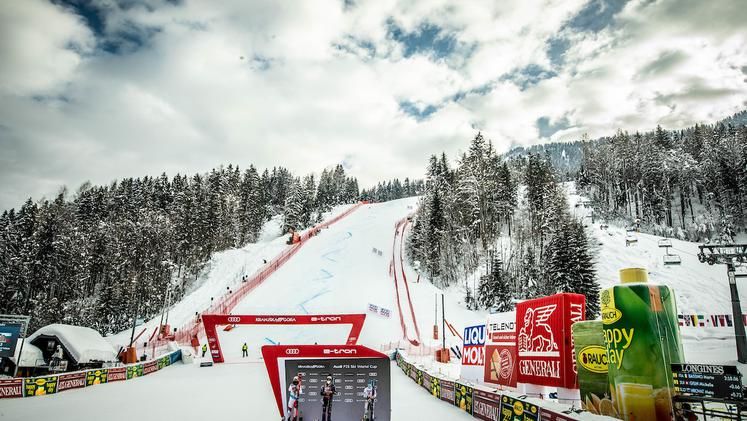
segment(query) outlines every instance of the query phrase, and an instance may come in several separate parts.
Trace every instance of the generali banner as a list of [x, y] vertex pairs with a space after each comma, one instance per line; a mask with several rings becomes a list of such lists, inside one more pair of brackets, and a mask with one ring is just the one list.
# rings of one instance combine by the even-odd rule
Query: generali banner
[[571, 324], [584, 319], [585, 309], [585, 296], [578, 294], [563, 293], [517, 303], [516, 312], [518, 376], [518, 382], [555, 387], [577, 388], [577, 380], [571, 338]]
[[487, 334], [485, 344], [485, 360], [483, 378], [486, 383], [498, 384], [506, 386], [515, 387], [517, 383], [517, 372], [518, 368], [517, 361], [516, 330], [516, 311], [492, 314], [488, 316], [487, 327]]

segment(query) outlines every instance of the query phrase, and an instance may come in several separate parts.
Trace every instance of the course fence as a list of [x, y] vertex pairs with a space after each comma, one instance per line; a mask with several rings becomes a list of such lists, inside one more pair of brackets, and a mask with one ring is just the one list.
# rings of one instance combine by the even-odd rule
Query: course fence
[[0, 379], [0, 398], [16, 398], [38, 396], [59, 393], [70, 390], [120, 381], [124, 381], [152, 374], [173, 364], [181, 359], [181, 349], [158, 358], [133, 364], [96, 369], [91, 369], [75, 372], [24, 378]]
[[[333, 224], [348, 216], [360, 207], [369, 203], [365, 201], [354, 205], [338, 215], [311, 228], [302, 233], [299, 242], [291, 245], [272, 259], [254, 274], [245, 279], [237, 289], [222, 297], [201, 313], [206, 314], [229, 314], [237, 304], [273, 274], [298, 252], [305, 242]], [[190, 344], [193, 338], [199, 335], [203, 327], [200, 319], [196, 319], [186, 323], [177, 330], [174, 336], [175, 341], [182, 344]], [[150, 345], [155, 349], [165, 345], [166, 341], [159, 339]]]
[[534, 400], [526, 401], [524, 396], [515, 396], [506, 392], [488, 388], [481, 385], [477, 385], [455, 379], [450, 379], [442, 375], [429, 372], [410, 363], [402, 353], [397, 350], [396, 355], [396, 361], [402, 372], [435, 398], [444, 401], [461, 409], [476, 419], [491, 421], [509, 420], [520, 419], [524, 421], [567, 421], [580, 419], [577, 412], [569, 411], [559, 411], [536, 404]]

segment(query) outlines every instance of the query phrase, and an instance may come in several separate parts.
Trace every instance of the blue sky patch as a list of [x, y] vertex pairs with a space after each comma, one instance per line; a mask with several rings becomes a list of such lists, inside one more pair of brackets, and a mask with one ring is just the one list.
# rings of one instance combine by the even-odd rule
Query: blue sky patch
[[388, 36], [392, 39], [402, 44], [404, 57], [409, 57], [415, 54], [422, 54], [430, 56], [436, 59], [444, 58], [454, 53], [457, 46], [457, 41], [453, 34], [446, 33], [441, 27], [428, 23], [422, 23], [414, 32], [406, 32], [396, 24], [392, 18], [387, 21], [388, 32]]
[[579, 13], [567, 22], [567, 27], [575, 31], [594, 32], [598, 32], [610, 26], [616, 14], [620, 12], [629, 0], [590, 0]]
[[565, 116], [553, 124], [550, 124], [550, 117], [544, 116], [537, 119], [536, 124], [539, 131], [540, 136], [544, 138], [548, 138], [557, 132], [564, 129], [571, 127], [567, 118]]
[[557, 76], [555, 71], [543, 68], [535, 64], [530, 64], [523, 68], [518, 69], [501, 77], [501, 80], [509, 81], [517, 85], [523, 91], [530, 87], [535, 85], [541, 81], [547, 79]]
[[419, 107], [414, 103], [410, 101], [404, 100], [399, 102], [399, 107], [403, 112], [412, 117], [419, 122], [428, 118], [432, 114], [437, 111], [439, 107], [430, 104], [424, 107]]

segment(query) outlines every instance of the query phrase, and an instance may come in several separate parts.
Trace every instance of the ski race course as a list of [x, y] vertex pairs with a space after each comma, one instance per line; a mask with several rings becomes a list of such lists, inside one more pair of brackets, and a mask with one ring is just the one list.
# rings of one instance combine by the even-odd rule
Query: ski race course
[[[358, 343], [378, 351], [401, 347], [421, 366], [451, 376], [458, 376], [459, 362], [444, 365], [433, 362], [432, 351], [438, 342], [432, 339], [435, 295], [441, 291], [425, 280], [418, 282], [418, 273], [405, 261], [403, 239], [411, 226], [407, 218], [417, 206], [417, 197], [378, 204], [365, 204], [304, 242], [294, 255], [235, 305], [231, 314], [278, 315], [364, 313], [368, 314]], [[259, 349], [266, 344], [344, 344], [350, 329], [347, 325], [316, 326], [237, 326], [227, 332], [220, 328], [218, 335], [226, 363], [200, 369], [198, 364], [177, 364], [159, 373], [129, 381], [27, 399], [0, 400], [0, 419], [16, 420], [33, 418], [77, 421], [93, 415], [109, 420], [139, 419], [144, 420], [271, 420], [280, 418]], [[682, 256], [681, 266], [664, 266], [658, 237], [638, 233], [635, 245], [625, 246], [626, 230], [622, 227], [601, 228], [598, 220], [593, 226], [572, 185], [566, 185], [572, 213], [589, 223], [598, 245], [598, 272], [602, 288], [618, 283], [618, 269], [635, 266], [648, 268], [650, 281], [674, 287], [680, 315], [702, 315], [703, 326], [681, 327], [687, 361], [717, 364], [737, 364], [732, 327], [713, 326], [710, 316], [730, 314], [729, 290], [724, 267], [703, 265], [696, 259], [697, 244], [672, 239], [672, 251]], [[214, 300], [241, 288], [242, 278], [263, 268], [264, 262], [292, 247], [285, 244], [287, 237], [270, 235], [280, 230], [274, 220], [259, 243], [217, 254], [193, 290], [171, 309], [169, 322], [173, 327], [193, 323], [195, 312], [204, 312]], [[392, 365], [392, 420], [467, 420], [473, 418], [451, 405], [435, 400]], [[463, 328], [485, 320], [486, 314], [465, 309], [461, 303], [465, 291], [456, 285], [445, 292], [446, 319], [459, 333]], [[116, 346], [129, 342], [129, 330], [109, 338]], [[157, 317], [137, 329], [149, 332], [160, 323]], [[447, 346], [460, 345], [462, 340], [447, 332]], [[248, 344], [249, 357], [242, 357], [242, 344]], [[327, 217], [343, 212], [347, 207], [340, 207]], [[313, 421], [318, 417], [310, 415], [304, 418]]]

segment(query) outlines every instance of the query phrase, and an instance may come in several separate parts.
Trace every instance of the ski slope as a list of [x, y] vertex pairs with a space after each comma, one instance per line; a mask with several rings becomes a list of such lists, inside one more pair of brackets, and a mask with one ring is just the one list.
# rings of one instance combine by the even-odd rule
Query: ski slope
[[[436, 301], [440, 302], [440, 290], [427, 281], [417, 282], [418, 274], [403, 258], [403, 240], [411, 226], [405, 219], [417, 207], [417, 197], [384, 203], [365, 205], [307, 241], [289, 261], [234, 308], [233, 314], [265, 314], [269, 315], [367, 313], [367, 319], [359, 339], [360, 344], [380, 351], [397, 346], [409, 349], [411, 355], [424, 354], [418, 361], [431, 369], [454, 377], [458, 376], [459, 363], [441, 364], [433, 362], [432, 349], [441, 343], [432, 337]], [[106, 418], [121, 419], [132, 416], [130, 412], [112, 410], [126, 401], [137, 408], [137, 416], [143, 419], [277, 419], [277, 411], [260, 353], [261, 346], [268, 344], [325, 344], [344, 343], [350, 327], [339, 325], [326, 327], [239, 326], [229, 331], [218, 331], [226, 363], [209, 368], [200, 368], [195, 365], [177, 365], [153, 375], [131, 381], [30, 399], [0, 401], [0, 419], [25, 419], [30, 415], [67, 420], [79, 419], [80, 411], [111, 414]], [[584, 200], [567, 184], [570, 207], [577, 217], [587, 221], [598, 249], [598, 274], [603, 288], [618, 283], [618, 269], [639, 266], [649, 269], [651, 282], [666, 284], [674, 288], [680, 313], [730, 313], [729, 293], [724, 267], [703, 265], [696, 259], [697, 244], [673, 240], [673, 250], [682, 256], [682, 266], [665, 266], [662, 261], [663, 250], [658, 247], [658, 237], [638, 233], [638, 245], [625, 247], [625, 228], [611, 226], [605, 231], [585, 218], [590, 210], [575, 204]], [[194, 291], [172, 307], [170, 321], [189, 321], [195, 312], [208, 307], [210, 296], [216, 296], [286, 247], [284, 237], [266, 237], [260, 243], [218, 254], [204, 273]], [[431, 420], [455, 420], [472, 418], [449, 405], [433, 399], [408, 379], [395, 367], [392, 371], [392, 420], [406, 420], [421, 417]], [[735, 350], [732, 328], [682, 328], [688, 362], [735, 364]], [[464, 327], [484, 322], [486, 314], [467, 310], [462, 304], [464, 293], [458, 285], [445, 291], [446, 318], [460, 333]], [[390, 310], [389, 317], [368, 312], [370, 305]], [[110, 338], [113, 342], [129, 340], [129, 331]], [[447, 333], [447, 346], [461, 344], [461, 340]], [[243, 358], [240, 351], [244, 342], [249, 346], [249, 357]], [[157, 326], [157, 319], [145, 323], [148, 328]], [[411, 340], [418, 340], [423, 345], [414, 349]]]

